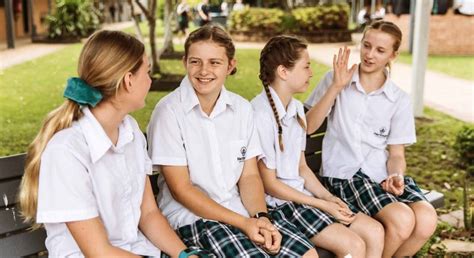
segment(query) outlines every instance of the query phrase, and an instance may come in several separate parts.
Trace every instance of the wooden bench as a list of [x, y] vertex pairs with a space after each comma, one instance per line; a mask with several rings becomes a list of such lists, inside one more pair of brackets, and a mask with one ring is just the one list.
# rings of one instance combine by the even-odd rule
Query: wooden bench
[[[44, 229], [32, 231], [29, 230], [30, 225], [24, 223], [16, 206], [17, 202], [16, 194], [24, 171], [25, 154], [16, 155], [0, 158], [0, 257], [38, 256], [45, 255], [45, 245], [46, 233]], [[326, 120], [321, 127], [314, 133], [308, 136], [305, 154], [308, 165], [317, 175], [321, 166], [321, 161], [322, 143], [326, 129], [327, 124]], [[444, 195], [435, 191], [422, 190], [429, 201], [436, 208], [444, 207]], [[154, 194], [157, 195], [158, 191], [157, 180], [158, 174], [155, 174], [150, 177], [152, 184]], [[333, 257], [331, 253], [321, 249], [317, 249], [321, 258], [326, 257]]]
[[16, 155], [0, 158], [0, 257], [11, 257], [40, 256], [45, 255], [46, 248], [45, 245], [46, 233], [43, 228], [31, 232], [29, 228], [31, 225], [23, 223], [17, 204], [17, 193], [24, 170], [25, 154]]

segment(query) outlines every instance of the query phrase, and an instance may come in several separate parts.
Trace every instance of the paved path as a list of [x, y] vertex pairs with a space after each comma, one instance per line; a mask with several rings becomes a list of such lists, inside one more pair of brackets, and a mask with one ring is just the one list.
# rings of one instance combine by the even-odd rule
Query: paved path
[[[0, 71], [14, 65], [22, 63], [45, 55], [52, 53], [61, 49], [69, 44], [58, 44], [36, 43], [31, 43], [31, 39], [26, 38], [16, 40], [16, 49], [6, 49], [6, 46], [0, 46]], [[112, 30], [119, 30], [133, 26], [133, 22], [123, 22], [121, 23], [107, 24], [102, 28]]]
[[[425, 79], [424, 100], [424, 104], [435, 109], [448, 114], [461, 120], [474, 123], [474, 82], [456, 78], [436, 72], [431, 71], [427, 71]], [[65, 44], [32, 44], [27, 40], [20, 41], [16, 49], [0, 51], [0, 71], [8, 67], [43, 56], [63, 48]], [[311, 44], [309, 47], [310, 56], [315, 60], [330, 66], [332, 65], [332, 56], [342, 44]], [[411, 92], [411, 65], [395, 63], [392, 70], [392, 80], [404, 90], [409, 93]], [[261, 49], [265, 45], [262, 43], [246, 43], [236, 42], [236, 48], [246, 48]], [[103, 28], [110, 29], [122, 29], [133, 26], [133, 22], [125, 22], [107, 25]], [[359, 60], [359, 52], [356, 47], [352, 46], [351, 63], [357, 63]]]

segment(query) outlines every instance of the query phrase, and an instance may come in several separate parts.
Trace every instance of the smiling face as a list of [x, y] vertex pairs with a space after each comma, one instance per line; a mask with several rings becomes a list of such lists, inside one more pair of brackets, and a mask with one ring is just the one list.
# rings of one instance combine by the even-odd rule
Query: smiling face
[[309, 86], [310, 81], [308, 80], [313, 76], [312, 71], [310, 65], [310, 58], [307, 49], [300, 49], [300, 58], [296, 62], [294, 66], [288, 71], [287, 76], [287, 84], [290, 88], [292, 94], [305, 92]]
[[227, 76], [231, 73], [235, 66], [235, 59], [229, 60], [226, 54], [226, 49], [218, 44], [210, 40], [198, 41], [190, 45], [186, 59], [182, 59], [187, 72], [188, 77], [198, 97], [210, 98], [217, 99], [218, 96]]
[[385, 32], [379, 30], [373, 29], [369, 29], [365, 34], [362, 40], [361, 45], [360, 57], [361, 61], [360, 68], [361, 72], [370, 73], [383, 71], [387, 64], [392, 61], [397, 57], [398, 53], [397, 51], [394, 51], [394, 47], [395, 39], [389, 34]]

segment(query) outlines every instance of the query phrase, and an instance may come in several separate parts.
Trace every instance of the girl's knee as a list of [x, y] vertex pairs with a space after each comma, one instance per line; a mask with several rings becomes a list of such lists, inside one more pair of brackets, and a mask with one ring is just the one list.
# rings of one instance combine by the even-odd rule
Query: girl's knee
[[419, 238], [428, 239], [433, 234], [436, 229], [437, 223], [437, 214], [435, 209], [429, 204], [424, 205], [420, 205], [413, 209], [416, 218], [416, 222], [414, 234]]
[[316, 250], [317, 249], [312, 248], [314, 249], [311, 249], [303, 255], [303, 258], [318, 258], [319, 256]]
[[373, 221], [368, 222], [365, 228], [366, 230], [364, 236], [364, 241], [373, 243], [375, 242], [379, 243], [385, 236], [385, 230], [383, 224], [375, 220], [371, 220]]
[[406, 205], [402, 203], [391, 204], [393, 205], [389, 208], [381, 219], [385, 229], [385, 234], [392, 238], [394, 237], [400, 240], [405, 240], [409, 238], [415, 228], [415, 224], [416, 220], [414, 211]]

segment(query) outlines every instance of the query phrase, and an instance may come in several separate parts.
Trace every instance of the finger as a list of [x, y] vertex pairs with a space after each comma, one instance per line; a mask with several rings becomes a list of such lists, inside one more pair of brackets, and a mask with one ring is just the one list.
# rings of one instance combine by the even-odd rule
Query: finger
[[338, 58], [337, 60], [338, 66], [341, 62], [342, 56], [342, 48], [339, 48], [338, 54]]
[[333, 67], [335, 70], [337, 62], [336, 55], [335, 53], [333, 56]]
[[346, 52], [344, 62], [346, 64], [346, 68], [349, 60], [350, 54], [350, 52], [351, 52], [349, 48], [346, 47]]
[[350, 70], [349, 71], [349, 72], [351, 76], [351, 78], [357, 69], [357, 65], [355, 64], [353, 64]]
[[266, 249], [270, 249], [272, 245], [272, 236], [270, 231], [264, 229], [260, 229], [260, 234], [263, 235], [264, 239], [264, 245]]
[[265, 240], [264, 236], [259, 233], [255, 234], [254, 233], [253, 237], [250, 238], [252, 241], [256, 243], [256, 244], [261, 246], [265, 244]]
[[277, 230], [276, 232], [272, 232], [272, 241], [273, 239], [272, 245], [272, 249], [275, 249], [277, 251], [279, 250], [281, 245], [282, 236]]

